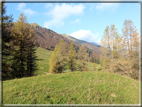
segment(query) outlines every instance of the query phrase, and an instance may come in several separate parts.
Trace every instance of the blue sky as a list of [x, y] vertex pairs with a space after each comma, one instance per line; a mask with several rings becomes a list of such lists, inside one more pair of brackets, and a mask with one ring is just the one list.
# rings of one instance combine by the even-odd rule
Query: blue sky
[[65, 33], [70, 35], [76, 38], [90, 42], [95, 42], [99, 43], [100, 40], [107, 25], [110, 26], [111, 24], [115, 24], [115, 26], [118, 30], [121, 35], [122, 33], [122, 27], [125, 19], [131, 19], [136, 27], [138, 31], [139, 34], [140, 32], [140, 4], [138, 3], [6, 3], [7, 9], [6, 7], [7, 13], [7, 15], [13, 14], [14, 22], [17, 20], [21, 13], [22, 12], [27, 18], [29, 23], [36, 23], [43, 27], [45, 27], [54, 31], [60, 34]]

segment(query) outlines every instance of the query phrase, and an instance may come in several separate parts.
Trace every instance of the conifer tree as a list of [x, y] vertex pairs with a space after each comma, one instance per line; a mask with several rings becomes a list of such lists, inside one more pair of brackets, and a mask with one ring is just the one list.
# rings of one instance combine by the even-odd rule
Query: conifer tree
[[37, 57], [35, 54], [36, 54], [35, 50], [36, 52], [36, 47], [37, 43], [33, 40], [37, 38], [34, 37], [35, 34], [33, 30], [33, 26], [30, 31], [30, 36], [29, 34], [25, 40], [27, 41], [25, 41], [27, 45], [26, 48], [27, 46], [27, 70], [25, 75], [29, 76], [33, 76], [34, 73], [37, 69], [37, 65], [35, 61]]
[[87, 65], [87, 61], [86, 63], [87, 58], [86, 49], [83, 44], [82, 44], [79, 50], [78, 55], [78, 61], [79, 59], [78, 65], [78, 69], [81, 71], [87, 71], [88, 70]]
[[66, 46], [64, 41], [63, 38], [60, 42], [55, 48], [53, 52], [49, 61], [49, 65], [50, 67], [49, 72], [52, 73], [62, 73], [65, 68], [65, 67], [67, 64], [67, 62], [66, 49], [65, 50]]
[[2, 12], [0, 13], [2, 20], [2, 25], [1, 23], [2, 27], [2, 79], [4, 80], [11, 79], [12, 77], [11, 72], [12, 74], [11, 64], [11, 60], [12, 60], [10, 56], [11, 56], [11, 41], [13, 41], [13, 39], [11, 35], [10, 28], [11, 30], [11, 26], [10, 22], [12, 22], [13, 18], [12, 19], [12, 15], [6, 15], [6, 8], [4, 3], [2, 3]]
[[35, 35], [32, 27], [31, 30], [27, 22], [27, 19], [23, 14], [22, 12], [18, 20], [16, 21], [18, 22], [15, 22], [13, 27], [11, 31], [12, 31], [12, 34], [15, 39], [13, 42], [14, 46], [13, 57], [12, 67], [13, 71], [12, 73], [14, 78], [21, 78], [27, 76], [25, 77], [29, 76], [32, 76], [35, 70], [36, 70], [36, 66], [35, 59], [36, 59], [35, 50], [36, 48], [35, 47], [36, 45], [34, 41], [34, 35]]
[[13, 74], [15, 76], [19, 78], [20, 78], [24, 77], [25, 71], [26, 73], [26, 67], [25, 69], [27, 60], [26, 56], [27, 56], [26, 50], [26, 46], [25, 39], [27, 35], [29, 35], [30, 30], [29, 32], [26, 16], [25, 18], [23, 14], [22, 13], [16, 23], [14, 23], [14, 27], [12, 29], [13, 36], [17, 39], [14, 42], [15, 45], [17, 45], [15, 48], [15, 52], [13, 52], [14, 58], [12, 64], [13, 64], [12, 67], [14, 69]]
[[73, 45], [73, 43], [71, 43], [69, 49], [68, 56], [68, 60], [69, 68], [72, 70], [70, 71], [74, 71], [76, 68], [76, 53], [75, 49]]

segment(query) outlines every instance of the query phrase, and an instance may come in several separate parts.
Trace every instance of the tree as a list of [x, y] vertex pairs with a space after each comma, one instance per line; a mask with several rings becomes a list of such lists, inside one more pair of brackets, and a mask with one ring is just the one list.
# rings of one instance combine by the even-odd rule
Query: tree
[[119, 56], [121, 51], [121, 41], [122, 39], [119, 35], [117, 29], [116, 29], [114, 24], [112, 24], [111, 27], [107, 26], [104, 32], [104, 34], [101, 40], [101, 49], [100, 49], [103, 56], [103, 58], [102, 56], [103, 60], [101, 60], [101, 64], [103, 67], [104, 68], [108, 67], [110, 62], [112, 59], [116, 59], [120, 57]]
[[49, 72], [52, 73], [62, 73], [65, 68], [65, 67], [67, 64], [67, 62], [66, 49], [65, 50], [66, 46], [64, 41], [63, 38], [60, 42], [55, 48], [49, 60], [49, 65], [50, 67]]
[[131, 78], [132, 77], [136, 79], [140, 78], [139, 77], [139, 45], [140, 41], [139, 43], [140, 36], [137, 31], [136, 28], [133, 23], [132, 20], [125, 20], [123, 26], [122, 31], [123, 35], [122, 33], [123, 45], [123, 51], [126, 53], [123, 55], [127, 61], [132, 62], [129, 65], [130, 70], [131, 74]]
[[69, 49], [68, 56], [68, 60], [69, 68], [72, 70], [70, 71], [74, 71], [76, 68], [76, 51], [73, 45], [73, 43], [71, 43]]
[[133, 55], [133, 51], [135, 50], [134, 47], [134, 41], [136, 36], [137, 38], [138, 34], [136, 30], [136, 28], [133, 23], [132, 20], [125, 20], [123, 24], [122, 32], [123, 34], [122, 33], [123, 43], [123, 49], [126, 49], [122, 51], [127, 51], [124, 53], [126, 53], [125, 57], [129, 57], [129, 59], [132, 59]]
[[2, 12], [0, 14], [2, 18], [2, 78], [3, 80], [10, 79], [12, 78], [11, 73], [12, 73], [11, 64], [11, 56], [10, 58], [11, 54], [11, 47], [12, 49], [11, 45], [11, 41], [13, 41], [12, 35], [11, 37], [10, 34], [11, 36], [10, 28], [11, 30], [11, 26], [10, 22], [12, 22], [13, 18], [12, 19], [12, 15], [6, 15], [6, 8], [4, 3], [2, 3]]
[[35, 33], [33, 30], [33, 26], [30, 31], [30, 35], [28, 35], [26, 39], [24, 39], [28, 41], [25, 41], [27, 46], [26, 45], [27, 49], [27, 70], [25, 75], [28, 76], [33, 76], [35, 71], [37, 70], [37, 65], [35, 61], [37, 57], [35, 54], [36, 54], [35, 50], [36, 52], [36, 47], [37, 43], [33, 40], [37, 38], [34, 37]]
[[79, 59], [78, 64], [78, 69], [81, 71], [88, 71], [87, 65], [86, 61], [88, 56], [87, 57], [86, 50], [86, 49], [83, 44], [82, 44], [79, 50], [78, 55], [78, 61]]
[[13, 42], [14, 46], [13, 44], [14, 49], [13, 54], [13, 58], [12, 67], [13, 71], [12, 73], [14, 78], [20, 78], [30, 76], [32, 76], [36, 69], [36, 65], [35, 61], [36, 57], [35, 52], [36, 49], [35, 48], [36, 44], [34, 42], [34, 35], [35, 35], [32, 27], [30, 30], [30, 27], [27, 22], [27, 18], [22, 14], [24, 13], [21, 13], [19, 19], [15, 22], [13, 27], [11, 31], [12, 31], [12, 34], [15, 39]]
[[101, 40], [101, 52], [104, 56], [109, 57], [111, 57], [111, 48], [110, 43], [111, 45], [110, 40], [110, 33], [109, 26], [107, 26], [104, 32], [104, 34]]
[[131, 20], [125, 20], [123, 25], [122, 32], [122, 36], [120, 36], [115, 27], [116, 26], [112, 24], [111, 27], [107, 26], [104, 32], [103, 39], [102, 37], [101, 44], [101, 50], [102, 56], [99, 58], [101, 58], [100, 62], [102, 67], [106, 69], [106, 68], [110, 70], [112, 71], [110, 72], [118, 72], [123, 71], [122, 74], [132, 75], [130, 76], [137, 79], [139, 78], [139, 42], [140, 37], [136, 29], [136, 28]]
[[26, 16], [25, 18], [23, 14], [20, 14], [20, 16], [16, 23], [14, 23], [14, 27], [12, 28], [12, 32], [13, 36], [17, 39], [14, 41], [13, 40], [14, 44], [15, 46], [16, 44], [15, 51], [13, 53], [14, 59], [13, 57], [12, 67], [14, 71], [13, 72], [13, 76], [17, 76], [15, 77], [20, 78], [24, 77], [25, 71], [26, 73], [26, 67], [25, 69], [27, 62], [27, 58], [26, 47], [27, 49], [26, 45], [26, 41], [25, 43], [26, 39], [25, 41], [27, 35], [29, 35], [30, 31], [28, 28], [28, 26]]

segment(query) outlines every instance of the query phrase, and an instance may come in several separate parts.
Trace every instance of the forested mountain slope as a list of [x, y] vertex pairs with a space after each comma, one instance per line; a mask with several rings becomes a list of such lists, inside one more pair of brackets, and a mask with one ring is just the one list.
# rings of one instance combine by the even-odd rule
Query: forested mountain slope
[[[35, 23], [31, 23], [30, 25], [34, 27], [35, 32], [36, 36], [36, 40], [38, 44], [38, 46], [39, 46], [43, 48], [48, 50], [52, 50], [53, 51], [56, 45], [60, 43], [59, 42], [61, 41], [62, 38], [65, 42], [68, 50], [68, 46], [69, 47], [71, 42], [74, 42], [74, 44], [76, 51], [78, 51], [80, 46], [81, 46], [81, 44], [77, 42], [70, 40], [70, 39], [63, 36], [57, 33], [52, 30], [45, 28], [42, 27]], [[84, 41], [83, 45], [86, 46], [87, 52], [88, 52], [88, 56], [95, 57], [99, 60], [99, 56], [100, 52], [98, 51], [99, 49], [99, 47], [95, 46], [95, 45], [89, 44], [89, 45], [88, 47], [88, 43]], [[91, 47], [90, 45], [91, 45], [93, 46]], [[95, 48], [96, 47], [98, 48]]]
[[96, 44], [98, 43], [92, 42], [88, 42], [81, 40], [75, 38], [70, 36], [71, 35], [65, 34], [61, 34], [62, 36], [76, 43], [81, 44], [82, 44], [88, 48], [100, 54], [101, 53], [100, 50], [100, 45]]

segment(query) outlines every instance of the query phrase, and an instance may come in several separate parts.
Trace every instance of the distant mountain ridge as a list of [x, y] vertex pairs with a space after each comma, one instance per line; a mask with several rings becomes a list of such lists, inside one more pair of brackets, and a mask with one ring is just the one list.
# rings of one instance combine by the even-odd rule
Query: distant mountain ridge
[[88, 48], [100, 54], [101, 53], [100, 50], [100, 45], [94, 42], [88, 42], [81, 40], [78, 39], [71, 36], [67, 34], [63, 33], [64, 34], [59, 34], [66, 38], [76, 43], [81, 44], [82, 44]]
[[82, 43], [86, 48], [87, 48], [89, 56], [90, 56], [90, 51], [93, 50], [91, 53], [91, 57], [97, 57], [97, 59], [99, 59], [100, 51], [99, 52], [99, 47], [96, 46], [92, 44], [85, 41], [79, 40], [75, 38], [71, 37], [66, 34], [64, 34], [64, 36], [55, 32], [55, 31], [42, 27], [35, 23], [32, 23], [28, 25], [35, 27], [34, 28], [34, 29], [36, 36], [34, 37], [36, 37], [35, 41], [37, 41], [38, 45], [39, 46], [43, 48], [48, 50], [52, 50], [53, 51], [56, 45], [60, 43], [58, 42], [60, 42], [62, 38], [65, 42], [67, 47], [67, 49], [69, 49], [70, 43], [73, 42], [74, 42], [74, 44], [76, 51], [78, 50]]

